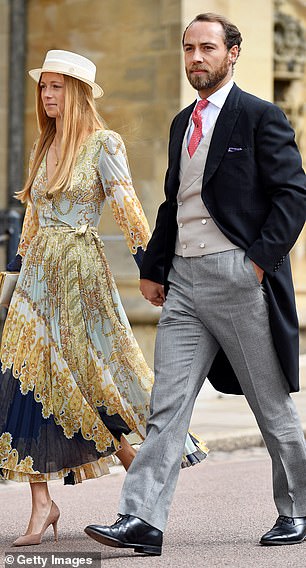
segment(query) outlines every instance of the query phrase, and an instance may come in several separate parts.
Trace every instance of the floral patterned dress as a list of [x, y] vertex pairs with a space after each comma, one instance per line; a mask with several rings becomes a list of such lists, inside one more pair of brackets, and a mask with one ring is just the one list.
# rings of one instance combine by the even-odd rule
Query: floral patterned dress
[[[22, 267], [4, 327], [0, 356], [0, 470], [4, 478], [17, 481], [46, 481], [64, 477], [65, 483], [75, 483], [107, 473], [114, 454], [120, 447], [120, 438], [123, 433], [130, 443], [140, 443], [144, 440], [154, 373], [148, 367], [133, 335], [105, 256], [103, 244], [99, 238], [97, 228], [104, 203], [108, 201], [114, 217], [124, 234], [130, 251], [136, 258], [140, 250], [144, 250], [150, 236], [148, 224], [132, 185], [124, 145], [119, 135], [109, 130], [99, 130], [89, 136], [81, 147], [74, 170], [71, 188], [57, 197], [46, 199], [45, 192], [47, 179], [46, 156], [42, 161], [32, 188], [32, 202], [27, 208], [18, 252], [23, 258]], [[192, 435], [188, 435], [182, 465], [198, 462], [206, 456], [206, 447]]]

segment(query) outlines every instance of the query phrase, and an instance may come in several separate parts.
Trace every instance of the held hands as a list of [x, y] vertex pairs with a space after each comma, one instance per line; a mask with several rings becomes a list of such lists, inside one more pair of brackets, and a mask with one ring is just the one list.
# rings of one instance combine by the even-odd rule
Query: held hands
[[[147, 279], [140, 279], [140, 290], [145, 299], [149, 301], [152, 305], [157, 306], [162, 306], [165, 300], [164, 287], [163, 285]], [[255, 262], [251, 261], [253, 266], [259, 282], [262, 283], [263, 278], [264, 274], [264, 270], [258, 266]]]
[[257, 277], [259, 281], [259, 283], [262, 283], [263, 278], [264, 274], [264, 270], [258, 266], [255, 262], [251, 260], [253, 267], [256, 273]]
[[164, 286], [160, 284], [147, 279], [140, 279], [140, 290], [145, 299], [149, 301], [152, 305], [157, 306], [162, 306], [165, 300]]

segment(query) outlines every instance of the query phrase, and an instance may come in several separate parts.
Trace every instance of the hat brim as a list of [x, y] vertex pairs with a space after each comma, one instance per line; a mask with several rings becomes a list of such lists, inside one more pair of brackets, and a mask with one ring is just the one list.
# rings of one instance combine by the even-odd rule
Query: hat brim
[[49, 72], [56, 73], [73, 77], [87, 84], [92, 87], [93, 92], [93, 96], [95, 99], [98, 98], [102, 97], [104, 93], [103, 89], [97, 84], [75, 74], [70, 73], [61, 71], [56, 71], [53, 69], [49, 69], [45, 67], [43, 69], [41, 68], [37, 69], [33, 69], [29, 71], [29, 75], [38, 83], [40, 79], [42, 73]]

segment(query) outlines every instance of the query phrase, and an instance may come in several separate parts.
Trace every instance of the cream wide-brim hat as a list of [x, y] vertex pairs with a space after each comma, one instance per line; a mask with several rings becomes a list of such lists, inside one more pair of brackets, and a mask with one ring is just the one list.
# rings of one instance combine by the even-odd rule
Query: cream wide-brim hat
[[57, 73], [70, 76], [84, 82], [92, 87], [94, 99], [103, 96], [103, 89], [95, 82], [96, 68], [95, 64], [87, 58], [73, 52], [60, 50], [51, 50], [47, 52], [42, 68], [36, 69], [29, 70], [29, 74], [38, 84], [42, 73], [47, 72]]

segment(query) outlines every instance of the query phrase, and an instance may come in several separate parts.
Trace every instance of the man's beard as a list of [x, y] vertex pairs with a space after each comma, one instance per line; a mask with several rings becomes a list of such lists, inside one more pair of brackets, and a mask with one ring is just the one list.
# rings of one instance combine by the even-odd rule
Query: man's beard
[[203, 69], [201, 66], [195, 66], [190, 70], [186, 71], [187, 77], [192, 87], [199, 91], [203, 89], [209, 89], [213, 88], [219, 84], [225, 78], [228, 73], [229, 69], [229, 65], [227, 55], [220, 65], [216, 70], [210, 72], [206, 71], [205, 76], [193, 75], [191, 71]]

